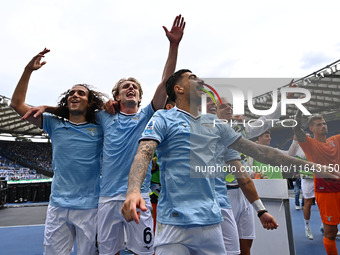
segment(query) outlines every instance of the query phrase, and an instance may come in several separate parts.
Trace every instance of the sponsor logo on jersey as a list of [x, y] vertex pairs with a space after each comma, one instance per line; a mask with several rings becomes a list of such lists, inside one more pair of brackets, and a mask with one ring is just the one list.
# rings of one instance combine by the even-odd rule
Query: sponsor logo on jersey
[[149, 250], [152, 246], [153, 245], [149, 246], [145, 245], [144, 247], [148, 249]]
[[144, 134], [151, 134], [153, 130], [155, 122], [154, 120], [151, 120], [147, 125], [145, 129]]

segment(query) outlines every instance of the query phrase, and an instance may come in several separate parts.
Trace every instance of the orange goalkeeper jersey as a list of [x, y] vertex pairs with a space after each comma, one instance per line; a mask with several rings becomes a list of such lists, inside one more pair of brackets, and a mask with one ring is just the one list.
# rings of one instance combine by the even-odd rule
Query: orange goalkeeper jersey
[[[336, 135], [327, 139], [325, 143], [319, 141], [313, 138], [307, 137], [304, 143], [299, 142], [299, 144], [303, 150], [308, 161], [309, 161], [324, 165], [334, 167], [334, 171], [340, 171], [340, 135]], [[340, 180], [328, 179], [321, 178], [314, 175], [315, 187], [315, 192], [340, 192]]]

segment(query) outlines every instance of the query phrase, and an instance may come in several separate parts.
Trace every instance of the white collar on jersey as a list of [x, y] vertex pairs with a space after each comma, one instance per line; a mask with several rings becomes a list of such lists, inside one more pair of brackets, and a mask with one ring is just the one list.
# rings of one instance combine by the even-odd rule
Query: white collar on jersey
[[69, 120], [69, 123], [76, 125], [84, 125], [88, 123], [89, 122], [86, 122], [76, 123]]
[[199, 113], [199, 115], [195, 117], [195, 116], [192, 115], [192, 114], [181, 109], [176, 106], [175, 105], [174, 109], [188, 115], [192, 118], [196, 120], [200, 118], [201, 117], [201, 113]]

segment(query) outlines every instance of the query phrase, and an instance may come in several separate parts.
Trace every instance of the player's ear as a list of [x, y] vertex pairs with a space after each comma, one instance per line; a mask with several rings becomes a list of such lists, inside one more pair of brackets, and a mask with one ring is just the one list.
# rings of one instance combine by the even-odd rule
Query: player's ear
[[120, 100], [120, 95], [119, 94], [114, 97], [115, 101], [119, 102]]
[[177, 83], [174, 87], [174, 90], [175, 94], [183, 94], [184, 92], [184, 90], [182, 86], [178, 84]]

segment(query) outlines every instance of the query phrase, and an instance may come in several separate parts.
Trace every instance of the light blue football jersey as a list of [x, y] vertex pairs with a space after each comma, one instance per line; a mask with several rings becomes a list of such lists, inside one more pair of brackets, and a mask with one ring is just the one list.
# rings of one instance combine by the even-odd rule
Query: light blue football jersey
[[159, 198], [157, 210], [157, 221], [164, 224], [177, 225], [209, 225], [218, 223], [222, 221], [221, 211], [217, 199], [215, 191], [215, 175], [208, 172], [207, 169], [217, 166], [216, 153], [219, 143], [223, 143], [224, 146], [229, 146], [241, 136], [236, 133], [227, 125], [213, 125], [213, 120], [216, 116], [209, 114], [197, 117], [194, 117], [188, 113], [176, 107], [170, 110], [160, 110], [156, 112], [146, 127], [140, 140], [156, 140], [159, 144], [156, 151], [160, 168], [160, 180], [162, 188]]
[[99, 191], [100, 163], [103, 145], [103, 135], [102, 128], [98, 125], [90, 123], [76, 125], [66, 120], [64, 121], [54, 115], [43, 113], [43, 128], [49, 135], [51, 139], [53, 158], [52, 164], [54, 173], [51, 189], [50, 204], [54, 206], [71, 208], [76, 209], [89, 209], [98, 207]]
[[[126, 193], [128, 181], [128, 177], [132, 163], [138, 147], [138, 141], [146, 125], [154, 113], [151, 103], [149, 105], [142, 109], [139, 113], [131, 114], [118, 113], [113, 115], [109, 114], [104, 111], [100, 111], [97, 115], [98, 120], [103, 129], [104, 135], [103, 159], [102, 170], [101, 190], [100, 195], [102, 197], [111, 197]], [[142, 186], [141, 193], [148, 193], [150, 185], [152, 164], [150, 163], [146, 178]]]
[[[231, 209], [231, 206], [229, 198], [227, 196], [227, 190], [225, 176], [231, 172], [227, 172], [228, 168], [226, 168], [221, 172], [223, 173], [218, 175], [215, 181], [215, 188], [216, 194], [219, 204], [221, 208], [230, 209]], [[226, 162], [234, 160], [240, 160], [241, 158], [239, 152], [221, 145], [219, 151], [217, 155], [217, 160], [221, 165], [221, 167], [227, 167], [224, 162]], [[231, 169], [231, 171], [237, 170], [239, 169]]]

